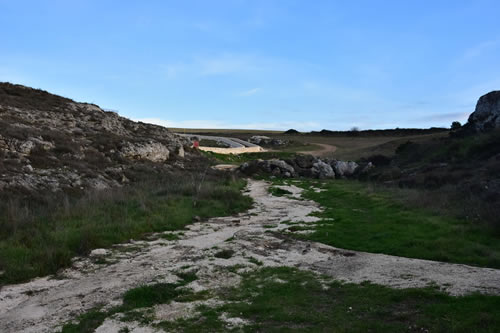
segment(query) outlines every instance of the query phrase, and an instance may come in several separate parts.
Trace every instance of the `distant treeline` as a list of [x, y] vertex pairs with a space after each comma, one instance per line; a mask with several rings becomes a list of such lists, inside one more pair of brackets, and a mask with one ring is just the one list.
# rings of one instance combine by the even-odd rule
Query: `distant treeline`
[[[397, 128], [393, 129], [373, 130], [361, 130], [339, 131], [333, 131], [324, 129], [320, 131], [312, 131], [307, 133], [303, 133], [300, 135], [313, 136], [330, 136], [334, 137], [336, 136], [340, 137], [347, 136], [360, 136], [364, 137], [379, 136], [404, 136], [417, 135], [430, 134], [442, 132], [449, 131], [449, 128], [444, 128], [432, 127], [427, 129], [409, 128]], [[290, 130], [285, 132], [285, 134], [298, 135], [297, 131]]]

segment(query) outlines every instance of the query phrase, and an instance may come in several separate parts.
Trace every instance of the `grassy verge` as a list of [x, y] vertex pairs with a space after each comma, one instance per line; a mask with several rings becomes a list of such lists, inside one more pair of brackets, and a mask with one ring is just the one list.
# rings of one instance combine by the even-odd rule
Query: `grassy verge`
[[169, 230], [177, 230], [192, 222], [195, 215], [204, 218], [228, 215], [248, 209], [251, 204], [251, 198], [242, 195], [240, 191], [245, 185], [244, 180], [236, 180], [218, 175], [208, 175], [202, 180], [187, 173], [165, 179], [132, 187], [92, 193], [85, 197], [56, 209], [52, 212], [39, 216], [36, 210], [21, 215], [28, 207], [13, 209], [18, 214], [10, 213], [0, 217], [0, 272], [0, 284], [21, 282], [34, 277], [55, 273], [59, 269], [71, 265], [71, 257], [88, 254], [94, 248], [108, 247], [114, 244], [143, 237], [148, 233]]
[[[393, 289], [368, 283], [358, 284], [346, 284], [293, 268], [292, 267], [265, 268], [242, 275], [242, 281], [239, 286], [218, 291], [212, 295], [206, 292], [194, 293], [183, 286], [197, 277], [184, 278], [178, 283], [143, 286], [130, 290], [123, 296], [123, 305], [104, 311], [94, 309], [79, 317], [77, 322], [66, 324], [61, 332], [66, 333], [78, 332], [82, 333], [91, 332], [102, 324], [106, 318], [122, 313], [120, 317], [123, 322], [134, 321], [170, 332], [281, 332], [285, 331], [314, 332], [498, 332], [500, 328], [500, 318], [495, 313], [500, 306], [500, 296], [471, 295], [458, 297], [448, 296], [435, 288], [413, 289]], [[156, 322], [153, 313], [148, 309], [157, 304], [166, 304], [172, 301], [185, 302], [207, 299], [215, 296], [226, 304], [217, 307], [197, 306], [199, 313], [192, 318]], [[223, 318], [241, 318], [246, 325], [231, 327]]]
[[398, 202], [390, 192], [370, 189], [366, 185], [352, 181], [321, 181], [307, 180], [298, 185], [308, 189], [312, 185], [325, 189], [318, 193], [311, 190], [305, 191], [305, 197], [313, 200], [324, 206], [325, 212], [318, 214], [323, 220], [314, 225], [314, 233], [297, 236], [341, 248], [409, 257], [489, 267], [500, 268], [500, 244], [498, 236], [485, 225], [429, 212], [424, 209], [411, 208]]
[[211, 152], [207, 152], [203, 151], [203, 154], [214, 159], [219, 163], [235, 164], [239, 164], [250, 161], [258, 159], [271, 159], [275, 158], [280, 159], [284, 159], [293, 158], [296, 154], [293, 152], [265, 152], [249, 153], [237, 154], [239, 155], [231, 154], [220, 154]]
[[199, 307], [201, 314], [194, 319], [183, 319], [173, 322], [165, 321], [157, 325], [169, 332], [216, 332], [233, 331], [221, 318], [222, 313], [228, 318], [241, 318], [247, 321], [248, 325], [234, 331], [255, 332], [282, 332], [286, 331], [309, 332], [498, 332], [500, 328], [500, 318], [495, 314], [500, 305], [500, 297], [476, 295], [460, 297], [450, 297], [432, 288], [399, 290], [370, 284], [343, 284], [339, 282], [322, 281], [314, 274], [286, 267], [267, 268], [244, 275], [240, 286], [223, 292], [218, 296], [227, 304], [216, 308]]

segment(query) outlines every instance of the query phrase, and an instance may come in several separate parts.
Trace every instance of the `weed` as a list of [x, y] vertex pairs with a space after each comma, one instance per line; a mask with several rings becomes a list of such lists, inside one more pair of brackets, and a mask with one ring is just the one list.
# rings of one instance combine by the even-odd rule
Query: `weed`
[[224, 249], [226, 250], [222, 250], [214, 254], [214, 256], [218, 258], [227, 259], [231, 258], [234, 254], [234, 251], [230, 249]]
[[277, 187], [272, 186], [268, 188], [270, 189], [268, 190], [271, 195], [280, 197], [281, 196], [290, 195], [293, 193], [289, 191], [288, 190]]
[[164, 233], [166, 234], [162, 234], [161, 237], [163, 239], [171, 241], [178, 240], [179, 238], [178, 234], [170, 233]]
[[258, 266], [262, 266], [263, 264], [263, 262], [253, 257], [249, 257], [248, 260], [250, 262]]

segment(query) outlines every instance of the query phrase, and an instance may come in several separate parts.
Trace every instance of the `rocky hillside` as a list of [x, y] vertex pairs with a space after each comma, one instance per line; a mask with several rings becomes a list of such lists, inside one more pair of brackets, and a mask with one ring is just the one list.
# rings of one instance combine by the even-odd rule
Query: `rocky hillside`
[[117, 186], [140, 179], [147, 174], [172, 170], [184, 163], [184, 149], [189, 143], [163, 127], [129, 120], [113, 112], [108, 112], [93, 104], [81, 103], [43, 91], [9, 83], [0, 83], [0, 194], [12, 193], [27, 194], [50, 192], [80, 192], [90, 188], [100, 189]]

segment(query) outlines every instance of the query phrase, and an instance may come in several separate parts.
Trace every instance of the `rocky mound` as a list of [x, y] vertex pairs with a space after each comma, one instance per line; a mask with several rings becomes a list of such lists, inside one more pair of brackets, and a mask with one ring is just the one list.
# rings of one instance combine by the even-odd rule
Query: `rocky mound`
[[266, 136], [262, 136], [257, 135], [250, 137], [248, 140], [248, 142], [259, 145], [264, 146], [284, 146], [288, 144], [289, 144], [289, 140], [284, 140], [276, 138], [271, 138]]
[[475, 111], [469, 116], [468, 123], [467, 125], [473, 129], [477, 132], [482, 132], [489, 131], [495, 129], [500, 129], [500, 91], [493, 91], [480, 97], [476, 105]]
[[113, 112], [108, 112], [93, 104], [81, 103], [43, 91], [9, 83], [0, 83], [0, 193], [28, 193], [39, 192], [80, 191], [92, 188], [100, 189], [123, 184], [140, 178], [141, 173], [169, 170], [184, 157], [184, 147], [190, 143], [160, 126], [131, 121]]
[[279, 177], [289, 178], [294, 177], [323, 178], [347, 178], [352, 177], [360, 173], [364, 173], [373, 167], [373, 163], [368, 163], [361, 165], [352, 161], [340, 161], [333, 159], [322, 159], [308, 155], [297, 155], [294, 159], [278, 160], [280, 159], [264, 160], [257, 160], [244, 163], [240, 166], [238, 170], [246, 175], [265, 174], [270, 174]]

